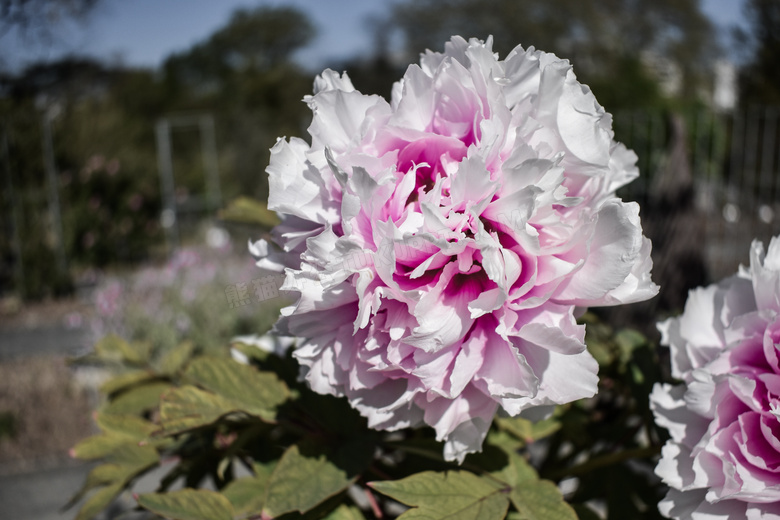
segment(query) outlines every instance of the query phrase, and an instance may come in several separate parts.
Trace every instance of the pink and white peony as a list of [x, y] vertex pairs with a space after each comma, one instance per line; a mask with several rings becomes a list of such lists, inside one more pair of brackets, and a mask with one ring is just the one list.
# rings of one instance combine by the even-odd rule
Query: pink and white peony
[[713, 285], [691, 291], [682, 315], [659, 324], [663, 343], [671, 347], [673, 376], [683, 381], [681, 385], [657, 384], [650, 398], [657, 424], [669, 429], [671, 438], [664, 447], [656, 472], [672, 488], [658, 507], [669, 518], [706, 520], [725, 519], [780, 519], [780, 237], [772, 238], [765, 256], [763, 244], [757, 241], [751, 245], [750, 270], [742, 269], [738, 274]]
[[299, 338], [296, 355], [313, 390], [346, 397], [374, 428], [390, 430], [428, 423], [445, 443], [445, 457], [453, 461], [479, 449], [498, 408], [513, 416], [531, 407], [564, 403], [593, 395], [597, 389], [597, 364], [583, 344], [584, 327], [575, 322], [575, 308], [633, 302], [650, 298], [658, 291], [650, 279], [650, 242], [642, 235], [638, 205], [618, 200], [614, 191], [638, 176], [635, 154], [613, 140], [611, 120], [587, 87], [578, 83], [569, 63], [545, 52], [517, 47], [501, 62], [491, 50], [492, 43], [453, 37], [442, 54], [428, 51], [394, 87], [391, 101], [356, 91], [347, 76], [327, 70], [315, 80], [315, 94], [305, 99], [312, 110], [311, 145], [298, 138], [278, 141], [271, 151], [269, 207], [282, 217], [274, 238], [283, 251], [275, 254], [264, 240], [250, 245], [261, 267], [286, 272], [283, 289], [300, 292], [297, 303], [282, 310], [276, 333]]

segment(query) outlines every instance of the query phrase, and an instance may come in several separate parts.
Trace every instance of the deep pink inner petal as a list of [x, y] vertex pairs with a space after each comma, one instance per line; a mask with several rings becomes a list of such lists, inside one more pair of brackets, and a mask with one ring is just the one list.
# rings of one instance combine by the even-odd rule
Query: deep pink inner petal
[[428, 191], [432, 188], [437, 178], [448, 176], [444, 166], [453, 163], [457, 163], [465, 157], [467, 152], [467, 146], [459, 139], [446, 136], [432, 134], [421, 139], [408, 143], [399, 150], [397, 170], [404, 173], [408, 172], [417, 166], [416, 174], [417, 178], [412, 197], [421, 187]]

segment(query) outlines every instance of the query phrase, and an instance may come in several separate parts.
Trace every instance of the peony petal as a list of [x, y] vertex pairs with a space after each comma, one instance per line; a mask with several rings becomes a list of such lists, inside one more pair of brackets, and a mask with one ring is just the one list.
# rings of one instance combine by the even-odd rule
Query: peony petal
[[620, 288], [626, 279], [632, 272], [637, 261], [643, 266], [649, 268], [641, 254], [644, 242], [638, 222], [639, 207], [635, 203], [625, 204], [618, 200], [614, 200], [605, 204], [598, 213], [593, 237], [589, 245], [589, 251], [585, 263], [580, 270], [574, 273], [566, 284], [555, 297], [556, 301], [571, 303], [577, 305], [590, 305], [609, 304], [611, 299], [610, 293]]
[[[427, 51], [393, 88], [391, 103], [356, 91], [348, 77], [327, 69], [315, 80], [314, 95], [304, 98], [312, 111], [311, 146], [299, 139], [278, 142], [271, 154], [269, 208], [278, 211], [282, 222], [272, 234], [278, 250], [261, 241], [250, 246], [260, 265], [286, 274], [282, 289], [299, 295], [295, 304], [283, 308], [275, 332], [298, 339], [296, 353], [306, 380], [315, 391], [343, 396], [378, 430], [428, 424], [445, 444], [445, 459], [462, 461], [465, 454], [479, 450], [498, 407], [513, 415], [548, 409], [552, 405], [592, 396], [596, 392], [598, 365], [584, 347], [584, 328], [575, 321], [586, 305], [613, 305], [647, 299], [657, 292], [650, 279], [650, 243], [643, 237], [636, 204], [622, 204], [614, 191], [637, 175], [635, 154], [613, 141], [610, 117], [575, 77], [568, 62], [549, 54], [518, 47], [502, 62], [492, 50], [492, 41], [452, 37], [443, 54]], [[680, 343], [679, 363], [692, 371], [710, 358]], [[659, 404], [658, 411], [671, 422], [677, 416]], [[679, 324], [671, 323], [666, 332], [682, 337]], [[731, 399], [728, 412], [738, 411], [739, 400]]]

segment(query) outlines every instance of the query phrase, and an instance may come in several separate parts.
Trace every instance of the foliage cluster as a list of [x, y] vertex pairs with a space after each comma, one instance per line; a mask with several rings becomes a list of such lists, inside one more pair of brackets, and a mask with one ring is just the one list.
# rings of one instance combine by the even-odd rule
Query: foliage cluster
[[[575, 64], [579, 80], [592, 88], [598, 100], [610, 111], [626, 108], [645, 108], [662, 106], [670, 96], [694, 101], [709, 78], [708, 71], [717, 49], [714, 27], [695, 1], [614, 0], [606, 2], [581, 2], [569, 0], [538, 1], [484, 0], [427, 0], [399, 3], [394, 7], [393, 20], [404, 36], [408, 48], [413, 55], [427, 48], [436, 49], [453, 34], [486, 36], [492, 34], [495, 41], [494, 48], [503, 56], [518, 44], [539, 48], [570, 60]], [[679, 90], [671, 96], [663, 91], [662, 82], [670, 72], [679, 77]]]
[[[654, 348], [638, 333], [627, 330], [616, 333], [587, 314], [589, 348], [602, 367], [601, 390], [597, 398], [559, 407], [546, 419], [535, 423], [523, 418], [496, 418], [482, 453], [469, 456], [461, 467], [442, 460], [442, 444], [435, 441], [431, 428], [390, 432], [373, 432], [344, 399], [316, 394], [298, 379], [297, 363], [289, 352], [283, 356], [238, 342], [208, 352], [196, 343], [185, 341], [172, 348], [109, 336], [98, 342], [94, 352], [79, 361], [111, 367], [115, 375], [100, 388], [108, 399], [94, 417], [101, 432], [80, 442], [71, 452], [77, 458], [103, 461], [93, 469], [73, 503], [89, 495], [76, 518], [90, 519], [150, 470], [162, 466], [166, 471], [155, 492], [137, 495], [137, 507], [171, 519], [322, 518], [333, 520], [372, 518], [418, 518], [575, 520], [598, 518], [591, 507], [608, 510], [608, 518], [659, 518], [655, 508], [661, 487], [651, 474], [652, 460], [663, 440], [654, 426], [646, 398], [653, 383], [661, 378]], [[568, 489], [565, 503], [556, 482]]]

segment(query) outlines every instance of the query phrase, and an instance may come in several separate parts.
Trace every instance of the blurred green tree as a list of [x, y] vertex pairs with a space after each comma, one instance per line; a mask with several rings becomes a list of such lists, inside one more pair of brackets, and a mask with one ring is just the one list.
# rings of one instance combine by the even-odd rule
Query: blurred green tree
[[[5, 37], [10, 34], [26, 44], [49, 46], [57, 42], [59, 29], [67, 22], [82, 21], [103, 0], [0, 0], [0, 42]], [[8, 52], [0, 54], [0, 68], [8, 67]]]
[[780, 0], [748, 0], [745, 6], [745, 13], [750, 26], [750, 31], [736, 29], [737, 39], [741, 47], [749, 49], [750, 56], [747, 63], [740, 72], [739, 84], [741, 104], [752, 103], [780, 104], [780, 69], [778, 65], [780, 61]]
[[[124, 69], [106, 66], [92, 59], [68, 57], [55, 62], [34, 64], [17, 75], [0, 77], [0, 135], [9, 145], [2, 152], [0, 173], [5, 191], [10, 185], [14, 196], [0, 199], [0, 226], [9, 232], [0, 235], [0, 251], [3, 261], [0, 271], [0, 291], [11, 286], [26, 297], [33, 298], [66, 292], [72, 283], [67, 274], [54, 269], [54, 258], [59, 246], [53, 235], [57, 220], [62, 223], [64, 252], [72, 268], [136, 260], [145, 257], [158, 237], [159, 200], [155, 150], [149, 120], [162, 110], [160, 88], [155, 88], [152, 71]], [[55, 189], [59, 199], [59, 217], [52, 211], [43, 151], [47, 141], [53, 146]], [[11, 280], [12, 266], [21, 262], [23, 266], [23, 280]], [[14, 232], [23, 238], [19, 251], [12, 243]], [[48, 120], [51, 140], [46, 136], [44, 119]]]
[[242, 194], [262, 198], [267, 196], [267, 185], [261, 173], [263, 164], [268, 162], [268, 149], [278, 135], [300, 135], [304, 129], [307, 109], [300, 99], [311, 90], [311, 78], [292, 64], [291, 58], [294, 52], [309, 42], [315, 34], [314, 26], [303, 12], [294, 7], [261, 7], [237, 10], [226, 25], [188, 50], [170, 56], [162, 66], [169, 111], [205, 110], [218, 113], [217, 133], [222, 161], [220, 171], [229, 171], [233, 184], [224, 188], [228, 198]]
[[[72, 267], [107, 264], [144, 258], [160, 237], [158, 220], [160, 199], [154, 128], [156, 119], [189, 110], [214, 114], [223, 192], [226, 201], [240, 194], [261, 197], [268, 193], [263, 168], [268, 162], [268, 149], [278, 135], [301, 135], [308, 123], [308, 109], [301, 99], [311, 91], [311, 78], [290, 62], [292, 54], [311, 39], [315, 29], [304, 13], [287, 7], [238, 10], [226, 25], [185, 52], [169, 57], [161, 71], [109, 66], [89, 58], [67, 57], [54, 62], [36, 63], [17, 74], [0, 72], [0, 138], [7, 136], [9, 153], [0, 159], [0, 180], [12, 182], [14, 195], [0, 198], [0, 294], [15, 286], [16, 291], [28, 297], [40, 297], [66, 291], [71, 280], [58, 280], [51, 263], [59, 241], [51, 237], [55, 218], [48, 208], [42, 146], [44, 113], [49, 114], [66, 253]], [[185, 129], [172, 134], [177, 197], [203, 191], [204, 177], [199, 133]], [[0, 2], [0, 24], [8, 22], [12, 9], [28, 9], [20, 4]], [[15, 265], [24, 263], [23, 287], [14, 279]], [[12, 238], [16, 232], [25, 238], [17, 249]], [[42, 0], [28, 0], [33, 4], [50, 5]], [[100, 0], [84, 0], [92, 6]]]
[[600, 1], [562, 0], [416, 0], [397, 3], [392, 14], [393, 21], [405, 37], [407, 52], [416, 53], [428, 48], [436, 50], [454, 34], [484, 38], [492, 34], [495, 48], [503, 56], [518, 44], [535, 47], [569, 59], [575, 64], [578, 77], [592, 87], [598, 99], [610, 110], [658, 105], [663, 96], [652, 64], [674, 68], [679, 80], [679, 97], [694, 98], [702, 85], [716, 49], [714, 30], [709, 20], [702, 12], [698, 0], [606, 0]]

